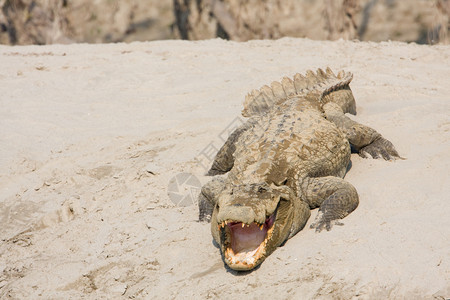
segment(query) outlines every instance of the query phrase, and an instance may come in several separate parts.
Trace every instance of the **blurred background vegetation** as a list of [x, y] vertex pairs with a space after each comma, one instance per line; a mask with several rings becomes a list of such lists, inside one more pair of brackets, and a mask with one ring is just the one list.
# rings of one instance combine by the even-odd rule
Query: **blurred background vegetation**
[[186, 39], [193, 40], [214, 38], [218, 37], [238, 41], [244, 41], [252, 39], [277, 39], [285, 36], [294, 37], [304, 37], [317, 40], [356, 39], [364, 41], [379, 41], [394, 40], [424, 44], [449, 43], [450, 11], [450, 0], [121, 0], [0, 0], [0, 43], [12, 45], [65, 43], [97, 43], [142, 41], [172, 39]]

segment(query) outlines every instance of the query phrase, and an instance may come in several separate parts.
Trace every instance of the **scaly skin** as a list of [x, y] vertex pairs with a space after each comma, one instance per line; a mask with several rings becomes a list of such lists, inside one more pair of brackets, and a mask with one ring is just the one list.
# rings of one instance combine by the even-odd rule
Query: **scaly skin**
[[316, 73], [307, 70], [306, 77], [296, 73], [293, 80], [285, 78], [280, 82], [275, 82], [249, 94], [245, 100], [243, 114], [250, 119], [232, 134], [216, 156], [208, 175], [218, 175], [203, 187], [199, 199], [200, 220], [210, 220], [213, 238], [220, 246], [224, 260], [229, 267], [236, 270], [250, 270], [257, 266], [278, 247], [304, 227], [310, 216], [310, 210], [319, 207], [318, 216], [311, 226], [318, 231], [325, 229], [330, 230], [332, 226], [355, 209], [359, 201], [356, 189], [343, 179], [350, 162], [351, 145], [364, 157], [391, 159], [399, 157], [393, 145], [374, 130], [349, 119], [344, 113], [355, 113], [355, 101], [349, 85], [353, 75], [342, 71], [336, 77], [329, 68], [326, 72], [319, 69]]

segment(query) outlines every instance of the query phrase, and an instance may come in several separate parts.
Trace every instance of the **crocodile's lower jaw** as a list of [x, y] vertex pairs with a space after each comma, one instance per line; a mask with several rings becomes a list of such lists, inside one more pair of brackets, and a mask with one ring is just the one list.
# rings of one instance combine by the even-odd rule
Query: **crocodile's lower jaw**
[[229, 267], [235, 270], [251, 270], [262, 262], [266, 256], [266, 246], [272, 237], [274, 226], [275, 213], [268, 218], [264, 224], [253, 223], [251, 224], [245, 224], [241, 222], [231, 221], [227, 221], [226, 224], [219, 225], [219, 229], [223, 230], [225, 234], [225, 239], [222, 247], [225, 261]]

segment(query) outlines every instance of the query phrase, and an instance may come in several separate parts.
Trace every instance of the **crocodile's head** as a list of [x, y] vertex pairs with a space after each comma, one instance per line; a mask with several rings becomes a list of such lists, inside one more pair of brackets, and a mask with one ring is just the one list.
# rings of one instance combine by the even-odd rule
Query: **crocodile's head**
[[219, 197], [218, 202], [213, 211], [212, 231], [220, 245], [224, 260], [229, 267], [235, 270], [251, 270], [263, 262], [265, 258], [269, 255], [289, 237], [294, 220], [294, 195], [291, 189], [286, 186], [279, 186], [263, 184], [238, 185], [227, 188]]

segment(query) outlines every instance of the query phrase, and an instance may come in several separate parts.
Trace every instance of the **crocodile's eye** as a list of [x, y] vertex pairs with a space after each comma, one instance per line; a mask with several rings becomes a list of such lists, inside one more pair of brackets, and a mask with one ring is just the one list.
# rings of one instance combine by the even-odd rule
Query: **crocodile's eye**
[[280, 197], [280, 202], [289, 202], [289, 200], [283, 197]]
[[266, 192], [268, 190], [266, 189], [265, 188], [260, 186], [260, 188], [259, 186], [257, 192], [260, 193]]

